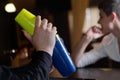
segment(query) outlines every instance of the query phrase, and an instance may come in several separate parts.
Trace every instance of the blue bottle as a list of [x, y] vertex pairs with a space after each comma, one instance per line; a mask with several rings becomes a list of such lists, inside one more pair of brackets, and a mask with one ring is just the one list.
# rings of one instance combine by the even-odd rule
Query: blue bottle
[[57, 69], [63, 76], [68, 76], [74, 72], [76, 71], [76, 69], [71, 59], [70, 55], [65, 46], [61, 40], [61, 39], [57, 33], [56, 36], [56, 42], [55, 47], [53, 53], [53, 64]]
[[[69, 54], [69, 53], [65, 47], [65, 46], [61, 40], [61, 39], [57, 33], [56, 35], [56, 40], [55, 47], [53, 53], [53, 58], [52, 56], [53, 62], [53, 64], [56, 68], [61, 74], [61, 75], [65, 76], [69, 76], [71, 74], [76, 71], [76, 69], [73, 63]], [[22, 9], [19, 13], [15, 18], [15, 21], [25, 30], [31, 35], [33, 35], [34, 29], [35, 24], [36, 16], [31, 13], [25, 9]]]

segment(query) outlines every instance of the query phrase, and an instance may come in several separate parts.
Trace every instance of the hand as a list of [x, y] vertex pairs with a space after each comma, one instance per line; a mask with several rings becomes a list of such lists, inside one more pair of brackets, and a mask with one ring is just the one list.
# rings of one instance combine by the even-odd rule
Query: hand
[[30, 41], [37, 51], [42, 51], [40, 50], [48, 52], [51, 56], [52, 56], [55, 43], [56, 28], [57, 27], [52, 27], [52, 23], [48, 23], [48, 20], [46, 19], [42, 20], [42, 23], [41, 21], [41, 17], [39, 16], [37, 16], [35, 26], [35, 30], [33, 36], [31, 36], [25, 31], [23, 31], [25, 36], [26, 36], [26, 38]]
[[94, 39], [101, 38], [99, 37], [103, 36], [103, 34], [100, 28], [99, 28], [95, 26], [91, 27], [87, 32], [86, 35], [88, 40], [92, 41]]

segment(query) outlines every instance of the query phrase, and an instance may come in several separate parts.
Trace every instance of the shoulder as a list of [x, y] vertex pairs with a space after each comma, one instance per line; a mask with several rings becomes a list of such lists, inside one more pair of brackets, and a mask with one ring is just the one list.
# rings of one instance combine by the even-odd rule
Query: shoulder
[[114, 41], [116, 40], [115, 36], [111, 33], [107, 35], [103, 38], [103, 39], [101, 43], [104, 45], [109, 45]]

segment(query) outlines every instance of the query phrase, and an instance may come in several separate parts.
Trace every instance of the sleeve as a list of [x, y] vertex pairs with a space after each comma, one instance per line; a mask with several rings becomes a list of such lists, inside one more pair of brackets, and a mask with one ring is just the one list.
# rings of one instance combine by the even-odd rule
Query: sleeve
[[84, 56], [83, 54], [79, 60], [78, 65], [78, 67], [83, 67], [87, 66], [96, 62], [100, 59], [106, 57], [107, 57], [107, 55], [104, 49], [104, 47], [101, 43], [98, 47], [88, 52], [84, 53]]
[[52, 63], [52, 59], [50, 55], [46, 52], [42, 51], [37, 51], [39, 52], [35, 52], [33, 55], [32, 60], [28, 65], [18, 68], [10, 68], [3, 66], [0, 67], [0, 80], [48, 80], [49, 78], [49, 72], [51, 68]]
[[109, 58], [115, 61], [120, 62], [120, 56], [119, 47], [118, 43], [119, 45], [118, 40], [114, 35], [110, 35], [108, 38], [109, 42], [108, 40], [105, 45], [106, 46], [105, 50], [106, 49], [107, 54]]

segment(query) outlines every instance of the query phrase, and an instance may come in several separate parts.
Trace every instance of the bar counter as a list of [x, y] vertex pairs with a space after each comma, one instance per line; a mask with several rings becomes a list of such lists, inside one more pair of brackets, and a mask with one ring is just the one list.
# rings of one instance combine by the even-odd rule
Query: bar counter
[[59, 77], [61, 78], [57, 77], [51, 78], [51, 80], [120, 80], [120, 69], [118, 68], [80, 68], [76, 70], [77, 71], [73, 73], [73, 74], [66, 78], [62, 77], [64, 78]]

